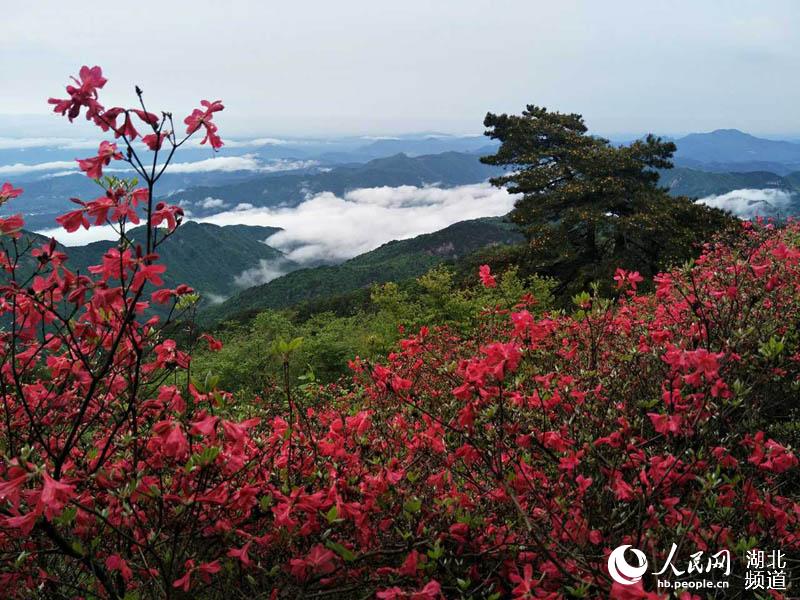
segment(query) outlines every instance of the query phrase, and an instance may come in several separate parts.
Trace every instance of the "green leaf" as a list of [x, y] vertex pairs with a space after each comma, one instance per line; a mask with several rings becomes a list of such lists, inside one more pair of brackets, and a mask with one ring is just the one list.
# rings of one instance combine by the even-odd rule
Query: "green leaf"
[[588, 304], [591, 300], [591, 297], [589, 293], [585, 291], [583, 291], [576, 295], [572, 297], [572, 301], [576, 306], [580, 306]]
[[326, 543], [326, 547], [335, 552], [346, 562], [352, 562], [356, 559], [356, 555], [350, 550], [338, 543], [328, 540]]
[[413, 498], [406, 501], [403, 506], [404, 510], [409, 513], [414, 514], [420, 511], [422, 503], [420, 499], [416, 498]]
[[768, 341], [760, 345], [758, 352], [768, 359], [774, 359], [784, 352], [785, 345], [784, 338], [779, 339], [772, 335]]
[[439, 540], [436, 540], [434, 547], [427, 552], [427, 556], [432, 560], [437, 560], [443, 556], [445, 550], [441, 546]]
[[77, 514], [77, 507], [71, 506], [62, 511], [61, 515], [54, 520], [61, 525], [66, 526], [70, 525], [74, 520]]
[[210, 446], [202, 450], [204, 451], [200, 454], [200, 458], [199, 465], [205, 466], [211, 464], [218, 456], [220, 452], [220, 447], [216, 446]]
[[338, 518], [338, 507], [334, 504], [325, 514], [326, 519], [329, 524], [334, 523]]
[[200, 298], [199, 294], [194, 293], [192, 294], [186, 294], [181, 296], [177, 302], [175, 306], [176, 310], [181, 311], [186, 309], [199, 302]]

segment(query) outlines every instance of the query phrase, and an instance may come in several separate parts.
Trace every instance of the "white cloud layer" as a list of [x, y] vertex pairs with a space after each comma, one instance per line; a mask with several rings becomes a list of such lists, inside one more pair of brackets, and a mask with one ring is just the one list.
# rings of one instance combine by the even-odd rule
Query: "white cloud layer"
[[776, 189], [740, 189], [719, 195], [713, 195], [702, 198], [697, 201], [708, 206], [725, 210], [742, 219], [751, 219], [757, 216], [783, 216], [791, 204], [793, 195], [787, 191]]
[[59, 227], [35, 231], [37, 233], [47, 237], [53, 237], [66, 246], [82, 246], [93, 242], [107, 240], [117, 240], [118, 236], [112, 227], [108, 225], [92, 227], [88, 230], [82, 228], [72, 233], [68, 233], [64, 229]]
[[70, 169], [77, 170], [77, 163], [74, 161], [51, 161], [46, 163], [28, 164], [18, 163], [7, 165], [0, 165], [0, 175], [16, 175], [37, 172], [43, 172], [60, 170], [65, 169]]
[[12, 137], [0, 137], [0, 150], [20, 150], [34, 148], [82, 149], [93, 148], [98, 148], [98, 141], [85, 139], [62, 137], [26, 137], [22, 138]]
[[[262, 138], [246, 139], [224, 139], [225, 147], [229, 148], [250, 147], [255, 147], [285, 145], [293, 142], [283, 139], [267, 137], [260, 137]], [[293, 143], [301, 143], [297, 141]]]
[[[76, 150], [96, 149], [99, 143], [98, 139], [89, 139], [66, 137], [8, 137], [0, 136], [0, 150], [22, 150], [34, 148], [52, 148], [62, 150], [78, 149]], [[303, 140], [292, 141], [273, 137], [260, 137], [251, 139], [224, 139], [225, 148], [256, 148], [266, 146], [275, 146], [291, 144], [302, 144]], [[188, 147], [205, 148], [200, 142], [202, 138], [196, 136], [187, 142]]]
[[223, 172], [247, 171], [260, 172], [274, 172], [306, 168], [316, 165], [316, 161], [309, 160], [305, 161], [294, 161], [279, 159], [263, 162], [253, 154], [246, 154], [239, 156], [220, 156], [192, 162], [171, 163], [169, 167], [169, 173], [175, 174], [180, 173], [194, 173], [218, 171]]
[[[307, 168], [314, 166], [318, 162], [311, 160], [294, 160], [276, 159], [265, 162], [250, 153], [240, 156], [219, 156], [202, 160], [190, 162], [170, 163], [169, 172], [175, 174], [185, 174], [211, 172], [224, 172], [247, 171], [267, 173]], [[61, 171], [48, 176], [64, 175], [78, 171], [77, 161], [70, 161], [54, 161], [32, 164], [17, 163], [6, 165], [0, 165], [0, 175], [17, 175], [40, 172]], [[118, 167], [105, 168], [105, 172], [124, 172], [132, 170]]]
[[198, 202], [199, 206], [205, 209], [226, 207], [228, 205], [222, 199], [210, 197], [208, 197], [203, 200]]
[[441, 229], [459, 221], [486, 216], [498, 216], [510, 212], [516, 198], [503, 189], [498, 189], [485, 183], [448, 188], [404, 186], [394, 187], [363, 188], [351, 191], [340, 197], [326, 191], [309, 198], [296, 207], [278, 208], [258, 208], [220, 213], [201, 220], [221, 225], [244, 223], [279, 227], [283, 229], [266, 240], [267, 244], [285, 252], [288, 258], [299, 263], [338, 262], [371, 250], [388, 241], [407, 238]]

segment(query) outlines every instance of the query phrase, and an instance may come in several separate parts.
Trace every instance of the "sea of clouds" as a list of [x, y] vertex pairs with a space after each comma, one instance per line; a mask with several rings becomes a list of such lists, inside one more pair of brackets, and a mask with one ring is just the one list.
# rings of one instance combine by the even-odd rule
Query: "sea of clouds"
[[247, 224], [279, 227], [284, 230], [266, 240], [267, 244], [283, 251], [290, 260], [300, 263], [339, 262], [371, 250], [388, 241], [407, 238], [441, 229], [458, 221], [505, 214], [512, 209], [515, 198], [504, 190], [483, 183], [449, 188], [408, 186], [363, 188], [350, 191], [342, 196], [324, 192], [311, 196], [295, 207], [261, 208], [223, 212], [200, 220], [220, 225]]
[[[288, 261], [301, 265], [340, 262], [376, 248], [389, 241], [408, 238], [442, 229], [456, 222], [488, 216], [502, 216], [512, 209], [516, 197], [486, 183], [449, 188], [408, 186], [363, 188], [350, 191], [341, 196], [328, 192], [311, 195], [295, 207], [259, 208], [244, 204], [198, 220], [219, 225], [245, 224], [278, 227], [283, 230], [264, 240], [267, 244], [283, 252], [286, 260], [262, 261], [259, 266], [241, 273], [236, 280], [243, 287], [264, 283], [284, 273]], [[45, 235], [52, 235], [66, 245], [83, 245], [92, 241], [116, 239], [111, 227], [94, 227], [69, 234], [58, 228], [39, 232]], [[208, 198], [202, 202], [223, 206], [214, 198]]]

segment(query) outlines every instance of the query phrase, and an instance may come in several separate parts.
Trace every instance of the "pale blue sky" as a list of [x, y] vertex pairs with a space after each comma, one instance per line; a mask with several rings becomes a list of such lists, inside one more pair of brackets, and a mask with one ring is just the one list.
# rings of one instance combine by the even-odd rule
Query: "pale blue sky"
[[0, 79], [5, 83], [0, 108], [0, 135], [55, 135], [65, 133], [58, 120], [47, 118], [46, 97], [62, 93], [66, 78], [82, 64], [101, 64], [109, 78], [107, 104], [122, 102], [135, 82], [144, 88], [154, 108], [186, 112], [200, 97], [222, 98], [228, 107], [221, 122], [227, 135], [377, 133], [416, 131], [479, 132], [485, 111], [519, 111], [527, 102], [583, 113], [592, 129], [605, 134], [645, 132], [676, 133], [734, 127], [760, 134], [785, 135], [800, 133], [800, 27], [800, 3], [792, 1], [502, 1], [445, 0], [433, 1], [190, 1], [140, 0], [131, 3], [85, 0], [78, 2], [8, 2], [0, 38]]

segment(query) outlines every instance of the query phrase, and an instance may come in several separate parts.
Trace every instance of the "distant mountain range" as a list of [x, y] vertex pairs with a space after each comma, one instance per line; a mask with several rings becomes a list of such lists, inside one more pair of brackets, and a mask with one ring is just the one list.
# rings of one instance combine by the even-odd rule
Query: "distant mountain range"
[[[311, 195], [327, 191], [340, 195], [354, 189], [366, 187], [412, 185], [436, 185], [444, 187], [481, 182], [498, 173], [499, 169], [479, 163], [479, 157], [493, 151], [496, 146], [481, 136], [449, 136], [433, 134], [371, 140], [352, 138], [327, 142], [271, 141], [230, 144], [218, 157], [224, 160], [237, 160], [244, 165], [257, 159], [264, 168], [272, 168], [267, 161], [287, 161], [273, 166], [290, 170], [270, 172], [231, 170], [194, 171], [184, 165], [185, 172], [167, 172], [158, 184], [161, 195], [182, 203], [192, 216], [201, 218], [242, 205], [259, 206], [295, 206]], [[705, 133], [694, 133], [677, 139], [676, 169], [662, 173], [665, 185], [674, 193], [699, 197], [726, 192], [743, 187], [776, 187], [793, 190], [800, 171], [800, 143], [762, 139], [732, 128]], [[0, 208], [0, 215], [23, 208], [29, 227], [35, 229], [53, 228], [55, 217], [66, 209], [70, 196], [91, 199], [102, 191], [80, 173], [65, 173], [61, 167], [53, 172], [31, 172], [1, 177], [14, 181], [26, 190], [20, 201]], [[5, 149], [0, 157], [9, 161], [24, 155], [26, 164], [36, 157], [61, 160], [67, 152], [71, 155], [85, 155], [89, 150], [81, 149], [27, 150], [22, 154]], [[189, 147], [188, 156], [208, 162], [209, 154]]]
[[[218, 208], [203, 208], [203, 202], [210, 198], [223, 200], [228, 208], [243, 203], [258, 207], [295, 206], [310, 196], [327, 191], [340, 196], [351, 190], [368, 187], [412, 185], [417, 186], [432, 185], [448, 187], [482, 182], [502, 172], [500, 168], [483, 165], [476, 154], [448, 152], [440, 154], [412, 157], [402, 154], [373, 160], [363, 164], [341, 166], [326, 172], [296, 172], [267, 175], [225, 185], [194, 187], [175, 193], [171, 201], [183, 203], [196, 217], [208, 216], [222, 210]], [[694, 198], [723, 194], [740, 189], [779, 189], [791, 192], [800, 190], [800, 170], [779, 174], [764, 170], [722, 172], [677, 166], [660, 172], [661, 183], [673, 195], [682, 195]]]
[[[265, 138], [257, 139], [225, 139], [225, 146], [216, 154], [209, 151], [207, 147], [188, 145], [182, 147], [178, 159], [181, 163], [208, 159], [214, 156], [223, 157], [250, 155], [266, 160], [314, 160], [329, 166], [348, 163], [363, 162], [400, 153], [414, 156], [452, 151], [472, 153], [482, 153], [498, 144], [480, 135], [454, 135], [431, 132], [424, 132], [386, 137], [341, 137], [322, 139], [294, 138], [284, 139]], [[51, 140], [39, 139], [34, 146], [22, 139], [18, 148], [13, 146], [13, 138], [4, 138], [0, 123], [0, 167], [17, 163], [30, 164], [64, 161], [71, 162], [77, 157], [87, 156], [98, 147], [99, 140], [72, 140], [61, 138]], [[63, 166], [52, 170], [64, 170]]]
[[[187, 220], [159, 251], [168, 267], [167, 284], [188, 283], [211, 301], [225, 301], [204, 309], [203, 319], [209, 323], [265, 308], [281, 308], [361, 288], [373, 283], [414, 277], [445, 260], [452, 260], [490, 244], [519, 241], [519, 234], [500, 218], [460, 222], [441, 231], [390, 243], [338, 265], [302, 269], [264, 241], [280, 229], [245, 225], [219, 226]], [[249, 171], [178, 173], [165, 175], [160, 188], [170, 201], [182, 204], [190, 218], [204, 218], [221, 212], [252, 207], [290, 208], [319, 193], [328, 192], [341, 196], [354, 189], [387, 186], [455, 186], [483, 182], [502, 171], [480, 163], [479, 157], [494, 150], [482, 137], [429, 136], [350, 141], [330, 147], [322, 143], [293, 147], [288, 144], [268, 143], [251, 150], [265, 160], [293, 156], [305, 159], [313, 157], [320, 163], [282, 172], [260, 173]], [[676, 168], [660, 171], [661, 183], [673, 194], [697, 198], [724, 195], [736, 190], [776, 190], [789, 193], [782, 196], [781, 215], [800, 214], [800, 205], [791, 195], [800, 190], [800, 144], [762, 139], [736, 130], [719, 130], [708, 133], [693, 134], [677, 139]], [[102, 192], [95, 183], [79, 174], [41, 176], [28, 174], [24, 178], [25, 196], [0, 208], [0, 214], [23, 211], [28, 228], [52, 229], [55, 217], [69, 209], [68, 198], [74, 196], [90, 199]], [[113, 242], [98, 242], [86, 246], [66, 248], [74, 269], [97, 263]], [[259, 280], [241, 277], [244, 272], [261, 269], [268, 264], [271, 275], [289, 273], [265, 284], [242, 290], [247, 281]], [[744, 197], [734, 199], [739, 206], [751, 201]], [[135, 237], [143, 235], [141, 230], [132, 232]]]
[[674, 156], [676, 165], [714, 171], [770, 171], [780, 174], [786, 174], [800, 169], [800, 144], [759, 138], [735, 129], [721, 129], [706, 133], [694, 133], [675, 140], [677, 151]]
[[208, 198], [220, 198], [230, 206], [245, 203], [258, 207], [293, 206], [318, 193], [327, 192], [342, 195], [348, 191], [360, 188], [409, 185], [414, 186], [435, 185], [447, 187], [481, 182], [500, 172], [499, 168], [482, 164], [476, 154], [453, 152], [444, 153], [412, 157], [402, 154], [372, 160], [363, 164], [343, 165], [326, 171], [279, 173], [251, 178], [241, 182], [217, 186], [205, 186], [193, 187], [173, 194], [170, 201], [184, 203], [196, 216], [204, 216], [218, 212], [202, 208], [201, 203]]
[[325, 162], [362, 162], [378, 158], [401, 154], [413, 157], [448, 152], [460, 152], [476, 154], [485, 154], [492, 153], [499, 144], [480, 135], [470, 136], [453, 136], [437, 135], [418, 138], [403, 137], [380, 139], [361, 147], [356, 148], [346, 152], [327, 152], [319, 155], [318, 159]]

